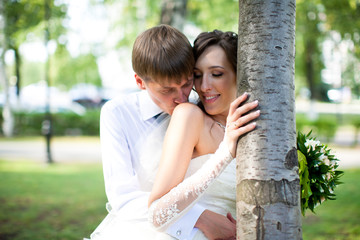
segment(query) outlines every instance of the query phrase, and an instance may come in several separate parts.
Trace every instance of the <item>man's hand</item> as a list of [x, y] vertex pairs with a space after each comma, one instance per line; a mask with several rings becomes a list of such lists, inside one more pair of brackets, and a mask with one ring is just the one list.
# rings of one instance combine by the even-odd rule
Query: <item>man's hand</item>
[[199, 228], [209, 240], [227, 240], [236, 239], [236, 221], [229, 212], [226, 217], [222, 215], [216, 213], [209, 210], [205, 210], [201, 215], [195, 225], [195, 227]]

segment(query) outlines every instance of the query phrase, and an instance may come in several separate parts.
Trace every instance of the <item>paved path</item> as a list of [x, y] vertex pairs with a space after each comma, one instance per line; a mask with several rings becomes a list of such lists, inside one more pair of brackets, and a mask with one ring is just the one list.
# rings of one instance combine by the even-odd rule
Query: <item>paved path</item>
[[[51, 143], [51, 152], [53, 161], [58, 162], [101, 162], [101, 153], [100, 142], [98, 138], [67, 137], [63, 138], [58, 138], [54, 137]], [[0, 139], [0, 159], [15, 160], [32, 160], [42, 162], [46, 162], [47, 158], [45, 139], [39, 138], [29, 140], [23, 139], [12, 140]]]
[[[74, 137], [56, 138], [56, 136], [53, 140], [51, 145], [52, 149], [52, 156], [54, 161], [67, 163], [76, 162], [87, 162], [101, 163], [101, 151], [99, 138], [95, 137], [91, 138]], [[46, 162], [46, 146], [44, 138], [39, 138], [28, 140], [25, 139], [9, 140], [2, 138], [0, 140], [0, 159], [13, 160], [30, 160], [42, 162]], [[341, 168], [360, 167], [360, 145], [353, 147], [344, 146], [345, 143], [347, 146], [351, 138], [346, 136], [338, 136], [337, 144], [333, 146], [330, 146], [337, 157], [341, 160], [340, 165]]]
[[336, 147], [330, 148], [335, 152], [333, 152], [336, 157], [341, 161], [339, 162], [340, 168], [350, 168], [355, 167], [360, 168], [360, 148], [359, 146], [355, 148], [342, 148]]

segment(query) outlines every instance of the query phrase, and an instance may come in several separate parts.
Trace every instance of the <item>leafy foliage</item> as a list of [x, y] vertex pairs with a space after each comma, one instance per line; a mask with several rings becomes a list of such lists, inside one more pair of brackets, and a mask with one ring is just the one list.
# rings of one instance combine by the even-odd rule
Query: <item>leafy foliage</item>
[[5, 25], [3, 32], [4, 43], [0, 47], [3, 48], [1, 52], [5, 52], [8, 50], [13, 50], [15, 61], [15, 72], [17, 93], [18, 95], [22, 84], [21, 64], [22, 58], [20, 51], [20, 45], [27, 41], [36, 39], [40, 37], [41, 40], [44, 36], [44, 26], [47, 25], [50, 30], [47, 35], [48, 40], [52, 39], [58, 42], [58, 39], [65, 34], [65, 28], [62, 24], [62, 20], [66, 17], [66, 5], [58, 3], [56, 0], [25, 0], [21, 1], [17, 0], [12, 1], [8, 0], [3, 2], [3, 11], [0, 12], [0, 18], [3, 18]]
[[[145, 30], [147, 28], [152, 27], [160, 23], [161, 7], [164, 1], [136, 0], [125, 0], [121, 2], [113, 0], [105, 0], [104, 3], [119, 10], [118, 18], [112, 20], [113, 28], [114, 30], [119, 31], [120, 38], [118, 42], [119, 47], [127, 46], [130, 47], [138, 34]], [[238, 1], [216, 0], [210, 0], [206, 1], [200, 0], [187, 1], [187, 11], [185, 15], [186, 20], [203, 31], [207, 31], [215, 29], [220, 29], [226, 31], [233, 31], [237, 32], [238, 18]]]
[[[311, 98], [321, 100], [328, 100], [326, 95], [327, 87], [322, 81], [321, 70], [324, 69], [324, 62], [322, 49], [324, 41], [330, 39], [339, 47], [343, 40], [349, 40], [353, 42], [354, 46], [351, 54], [358, 60], [360, 55], [360, 39], [359, 35], [360, 31], [360, 5], [359, 1], [353, 0], [316, 0], [310, 1], [302, 0], [298, 0], [296, 8], [296, 66], [296, 74], [298, 79], [307, 80], [307, 86], [311, 92]], [[351, 74], [343, 84], [350, 87], [359, 87], [354, 81], [355, 75], [352, 71]], [[339, 40], [333, 37], [335, 32], [339, 35]]]
[[301, 191], [301, 210], [303, 215], [305, 216], [305, 212], [308, 208], [314, 213], [314, 208], [326, 200], [335, 200], [335, 195], [333, 192], [337, 185], [342, 183], [339, 180], [343, 173], [342, 171], [337, 170], [339, 160], [335, 156], [331, 154], [331, 149], [328, 149], [327, 145], [322, 144], [313, 137], [310, 137], [311, 131], [306, 135], [298, 131], [297, 142], [299, 166], [299, 171]]
[[[342, 73], [343, 85], [349, 86], [357, 97], [360, 93], [360, 85], [356, 72], [359, 61], [360, 53], [360, 5], [358, 0], [316, 0], [310, 1], [298, 0], [296, 8], [296, 75], [296, 89], [306, 86], [310, 89], [316, 99], [327, 100], [326, 92], [328, 87], [321, 80], [321, 71], [324, 67], [322, 52], [322, 44], [332, 33], [337, 32], [340, 37], [336, 44], [340, 44], [344, 39], [353, 42], [352, 56], [351, 61], [343, 64], [347, 64]], [[140, 0], [91, 0], [92, 5], [103, 4], [108, 10], [108, 15], [111, 26], [111, 38], [117, 38], [116, 48], [131, 48], [133, 42], [138, 34], [148, 28], [160, 23], [162, 1]], [[82, 59], [74, 59], [64, 53], [59, 55], [58, 48], [65, 46], [66, 42], [65, 34], [67, 26], [66, 17], [67, 5], [62, 1], [48, 0], [51, 18], [49, 23], [51, 39], [55, 40], [58, 47], [51, 65], [59, 64], [59, 69], [52, 70], [51, 77], [54, 85], [62, 85], [60, 79], [65, 79], [66, 88], [90, 76], [96, 76], [86, 82], [95, 82], [99, 80], [98, 73], [93, 74], [89, 67], [84, 63], [91, 60], [91, 69], [94, 65], [94, 61], [85, 52]], [[43, 38], [44, 16], [44, 0], [6, 0], [4, 3], [7, 23], [5, 31], [6, 41], [9, 49], [18, 50], [21, 44]], [[238, 25], [239, 1], [213, 0], [192, 0], [187, 2], [187, 12], [185, 16], [187, 22], [196, 27], [197, 31], [209, 31], [215, 29], [237, 31]], [[19, 69], [24, 78], [23, 85], [38, 81], [39, 77], [25, 72], [23, 68], [30, 68], [25, 66]], [[84, 76], [77, 76], [73, 79], [69, 77], [76, 67], [78, 72], [85, 72]], [[81, 60], [84, 64], [73, 65], [76, 60]], [[21, 58], [21, 51], [18, 57]], [[35, 80], [26, 80], [30, 78]], [[72, 63], [64, 64], [71, 61]]]
[[325, 100], [320, 93], [320, 89], [322, 88], [321, 71], [324, 67], [322, 56], [321, 46], [325, 36], [323, 27], [324, 23], [324, 19], [317, 16], [324, 16], [323, 8], [319, 8], [319, 0], [315, 1], [297, 1], [296, 28], [296, 62], [295, 66], [298, 77], [299, 77], [307, 82], [306, 86], [309, 88], [312, 99], [318, 99]]
[[232, 31], [237, 32], [238, 30], [239, 1], [217, 0], [210, 0], [206, 1], [200, 0], [193, 0], [188, 2], [188, 9], [187, 18], [197, 26], [204, 31], [211, 31], [215, 29], [219, 29], [223, 31]]
[[79, 83], [88, 83], [93, 84], [97, 86], [101, 86], [101, 80], [100, 75], [96, 61], [96, 57], [90, 53], [86, 54], [82, 54], [76, 57], [72, 57], [66, 48], [60, 46], [57, 48], [53, 62], [53, 66], [51, 69], [51, 79], [53, 80], [52, 84], [56, 86], [61, 86], [66, 88], [64, 89], [69, 89], [73, 86]]
[[[9, 48], [19, 47], [21, 43], [25, 41], [29, 32], [34, 33], [36, 28], [44, 24], [45, 18], [45, 11], [44, 0], [27, 0], [23, 1], [4, 1], [5, 11], [6, 24], [5, 31], [5, 37]], [[65, 32], [65, 28], [61, 24], [61, 20], [65, 18], [66, 12], [66, 5], [62, 4], [55, 4], [56, 1], [50, 0], [47, 2], [51, 11], [51, 19], [52, 31], [57, 33], [52, 35], [55, 39]]]

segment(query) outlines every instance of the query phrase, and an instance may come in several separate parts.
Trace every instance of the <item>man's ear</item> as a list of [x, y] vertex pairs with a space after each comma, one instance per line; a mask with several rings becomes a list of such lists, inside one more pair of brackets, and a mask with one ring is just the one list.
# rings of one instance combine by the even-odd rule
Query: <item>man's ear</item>
[[144, 90], [146, 90], [145, 82], [144, 81], [141, 77], [136, 74], [135, 73], [135, 77], [136, 83], [139, 89]]

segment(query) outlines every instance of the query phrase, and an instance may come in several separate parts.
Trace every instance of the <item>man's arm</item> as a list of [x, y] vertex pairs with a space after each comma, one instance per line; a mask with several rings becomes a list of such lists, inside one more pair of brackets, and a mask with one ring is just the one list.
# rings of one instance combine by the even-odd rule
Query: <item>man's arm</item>
[[236, 233], [236, 222], [232, 217], [229, 213], [226, 217], [224, 216], [208, 210], [205, 210], [198, 220], [194, 227], [196, 227], [200, 229], [208, 239], [235, 239]]
[[[130, 116], [123, 116], [115, 110], [113, 105], [108, 103], [102, 108], [100, 122], [100, 135], [102, 151], [102, 156], [104, 176], [106, 194], [111, 207], [115, 211], [120, 211], [128, 216], [132, 216], [136, 217], [136, 215], [142, 216], [147, 214], [148, 207], [147, 205], [149, 196], [149, 192], [141, 191], [139, 183], [134, 171], [131, 161], [131, 156], [127, 137], [123, 128], [127, 126], [121, 121]], [[179, 239], [187, 239], [192, 232], [196, 222], [204, 210], [204, 208], [196, 204], [187, 214], [169, 227], [166, 231], [169, 235]]]
[[137, 213], [142, 214], [148, 209], [140, 203], [148, 197], [148, 193], [140, 191], [138, 180], [134, 172], [131, 160], [131, 154], [128, 145], [128, 140], [123, 128], [126, 127], [125, 119], [112, 103], [105, 104], [101, 111], [100, 124], [100, 136], [102, 152], [102, 158], [105, 186], [105, 188], [109, 203], [114, 211], [129, 211], [140, 210], [142, 205], [143, 210]]

